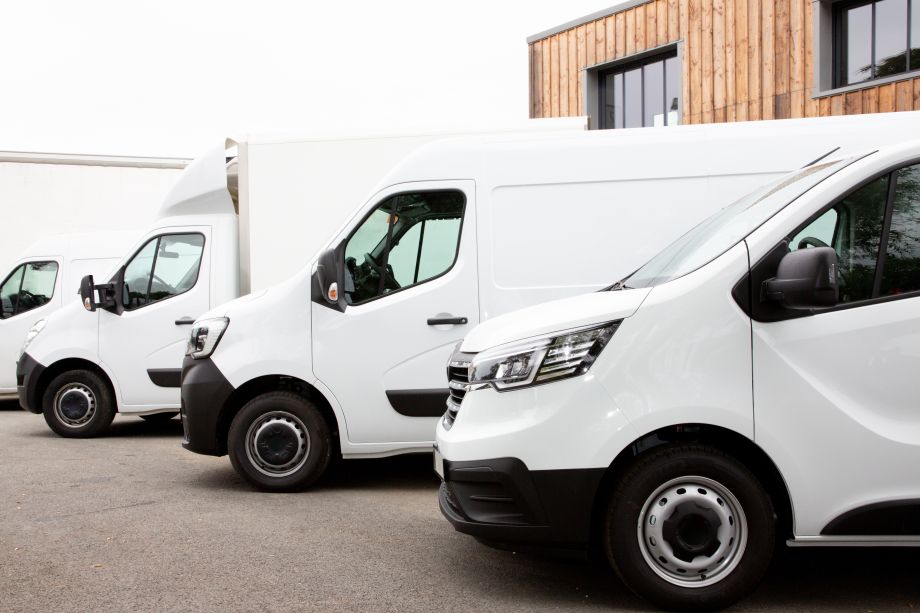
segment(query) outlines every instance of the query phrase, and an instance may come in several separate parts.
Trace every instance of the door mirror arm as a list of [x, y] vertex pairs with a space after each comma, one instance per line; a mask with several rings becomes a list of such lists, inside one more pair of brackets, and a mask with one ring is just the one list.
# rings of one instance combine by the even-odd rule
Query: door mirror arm
[[112, 282], [101, 284], [95, 284], [93, 275], [87, 275], [82, 278], [79, 292], [83, 306], [86, 310], [93, 312], [100, 308], [112, 312], [117, 315], [121, 315], [124, 310], [123, 292], [116, 291], [116, 287], [124, 287], [124, 266], [117, 272]]

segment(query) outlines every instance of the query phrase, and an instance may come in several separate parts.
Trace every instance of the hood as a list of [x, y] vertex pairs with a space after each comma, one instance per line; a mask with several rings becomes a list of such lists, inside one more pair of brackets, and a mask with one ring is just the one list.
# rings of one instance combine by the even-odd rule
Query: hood
[[237, 298], [219, 305], [197, 318], [196, 322], [207, 319], [227, 316], [228, 318], [233, 311], [242, 306], [260, 299], [268, 293], [270, 289], [263, 289]]
[[651, 289], [645, 288], [614, 291], [603, 291], [540, 304], [493, 318], [475, 327], [465, 338], [461, 347], [462, 352], [476, 353], [495, 346], [570, 329], [628, 317], [636, 311]]

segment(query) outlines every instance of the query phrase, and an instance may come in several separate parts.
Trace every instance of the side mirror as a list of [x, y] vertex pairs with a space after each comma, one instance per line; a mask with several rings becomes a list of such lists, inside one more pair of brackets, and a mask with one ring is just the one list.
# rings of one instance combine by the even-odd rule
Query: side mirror
[[340, 261], [338, 249], [329, 249], [320, 256], [317, 262], [316, 269], [312, 281], [312, 301], [337, 310], [344, 311], [346, 304], [344, 293], [344, 287], [343, 270], [339, 263]]
[[79, 292], [83, 306], [87, 311], [94, 312], [98, 306], [95, 299], [95, 292], [94, 279], [93, 275], [86, 275], [81, 280]]
[[838, 261], [836, 253], [832, 247], [818, 247], [794, 251], [785, 255], [778, 264], [776, 276], [762, 282], [761, 300], [777, 302], [790, 309], [807, 309], [835, 306], [838, 299], [838, 282], [837, 275]]

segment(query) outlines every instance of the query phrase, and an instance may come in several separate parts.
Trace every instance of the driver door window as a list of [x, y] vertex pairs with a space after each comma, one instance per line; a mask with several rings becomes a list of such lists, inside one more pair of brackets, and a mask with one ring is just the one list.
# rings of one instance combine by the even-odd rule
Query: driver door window
[[53, 260], [43, 262], [29, 262], [18, 267], [0, 287], [0, 319], [5, 319], [42, 306], [48, 303], [53, 296], [59, 264]]
[[460, 191], [433, 191], [398, 194], [385, 199], [354, 232], [347, 241], [345, 251], [345, 296], [349, 304], [359, 304], [432, 279], [445, 273], [452, 267], [457, 255], [465, 203], [465, 196]]
[[124, 302], [125, 310], [133, 310], [183, 293], [194, 287], [197, 280], [203, 251], [204, 241], [203, 234], [187, 234], [165, 235], [152, 239], [139, 250], [126, 267], [124, 277]]

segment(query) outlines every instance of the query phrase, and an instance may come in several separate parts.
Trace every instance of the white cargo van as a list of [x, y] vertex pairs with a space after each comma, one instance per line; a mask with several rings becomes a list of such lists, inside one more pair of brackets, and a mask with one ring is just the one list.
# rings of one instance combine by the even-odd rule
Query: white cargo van
[[27, 334], [34, 325], [69, 301], [79, 302], [78, 292], [81, 278], [87, 274], [103, 275], [113, 269], [119, 258], [137, 236], [135, 232], [122, 231], [96, 234], [72, 234], [50, 237], [37, 242], [24, 251], [10, 268], [0, 284], [0, 394], [0, 398], [12, 398], [16, 396], [15, 365]]
[[[252, 137], [218, 147], [186, 167], [166, 197], [154, 222], [132, 249], [123, 249], [117, 271], [109, 277], [84, 279], [81, 303], [71, 304], [31, 328], [26, 352], [18, 363], [17, 383], [21, 405], [32, 412], [43, 413], [50, 427], [61, 436], [88, 437], [104, 431], [117, 411], [149, 418], [169, 418], [178, 413], [181, 364], [190, 326], [195, 318], [215, 306], [299, 269], [390, 168], [416, 146], [444, 135], [430, 134], [308, 138], [282, 137]], [[584, 120], [535, 122], [532, 130], [577, 130]]]
[[288, 282], [216, 308], [194, 324], [181, 384], [186, 448], [200, 453], [229, 456], [236, 470], [256, 487], [271, 490], [303, 489], [321, 476], [332, 456], [369, 457], [431, 450], [436, 421], [445, 411], [444, 363], [458, 341], [477, 323], [521, 307], [597, 289], [632, 270], [713, 211], [779, 173], [801, 167], [843, 144], [900, 137], [917, 115], [839, 120], [777, 121], [731, 125], [461, 139], [426, 145], [400, 165], [332, 239], [318, 259]]
[[484, 540], [586, 548], [598, 543], [627, 586], [659, 605], [675, 609], [711, 609], [729, 605], [753, 589], [764, 574], [778, 537], [793, 545], [920, 546], [920, 348], [920, 141], [812, 165], [770, 184], [712, 216], [606, 291], [541, 305], [491, 320], [472, 330], [448, 363], [452, 401], [437, 429], [435, 465], [442, 477], [439, 507], [456, 529]]

